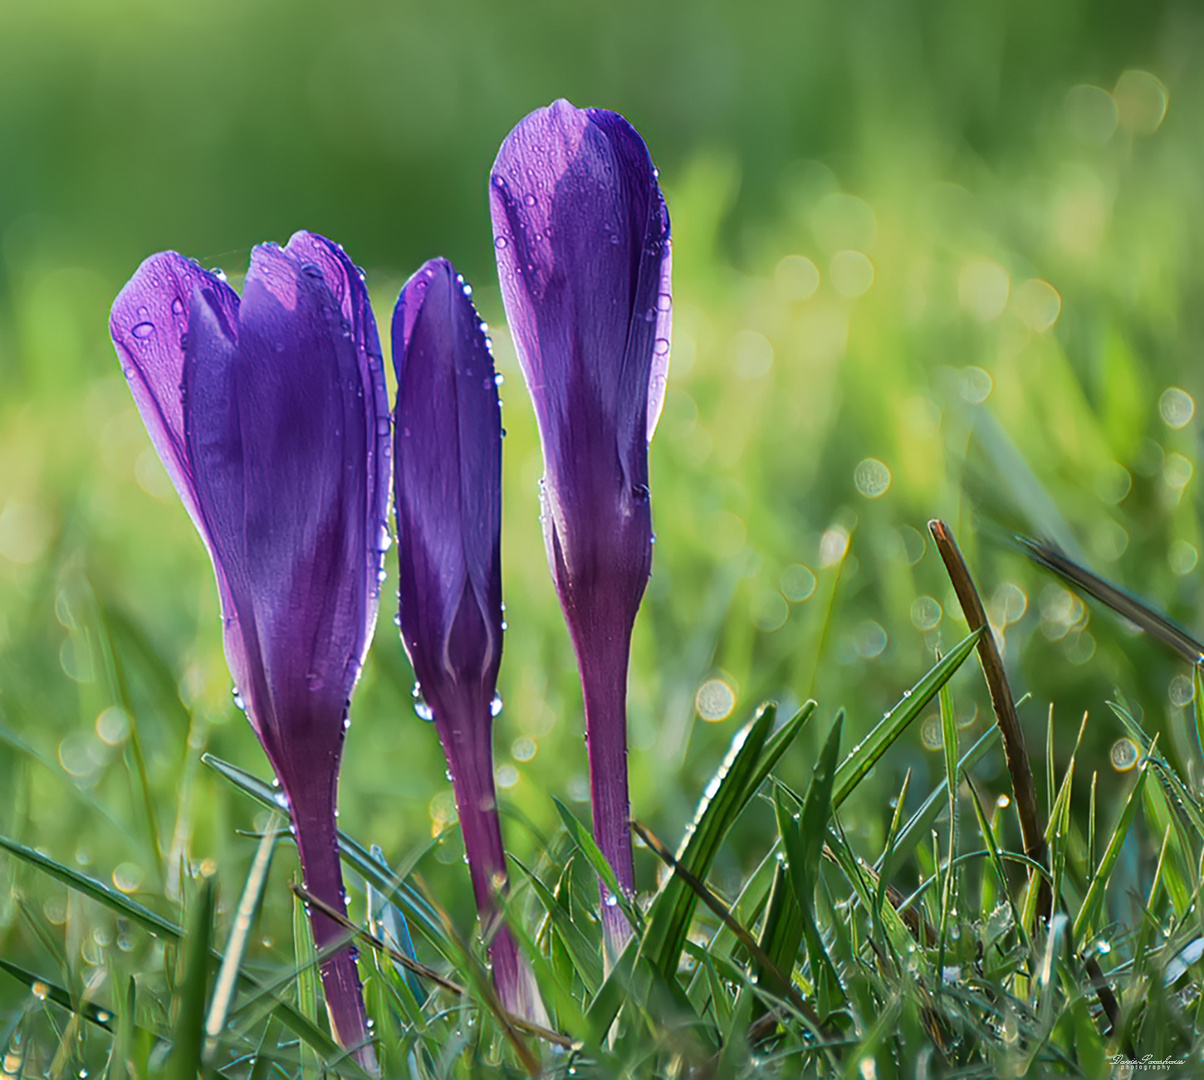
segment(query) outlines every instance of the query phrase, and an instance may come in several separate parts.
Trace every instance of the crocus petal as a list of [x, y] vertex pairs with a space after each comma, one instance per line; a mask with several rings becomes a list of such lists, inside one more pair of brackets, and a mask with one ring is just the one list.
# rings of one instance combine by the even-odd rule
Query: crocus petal
[[668, 350], [671, 291], [668, 277], [669, 223], [654, 169], [643, 140], [623, 117], [605, 110], [579, 110], [563, 100], [526, 117], [504, 141], [491, 175], [490, 192], [499, 274], [507, 315], [538, 418], [547, 474], [549, 556], [555, 565], [557, 547], [572, 576], [605, 575], [625, 596], [633, 619], [650, 567], [651, 524], [647, 512], [647, 441], [662, 402]]
[[[578, 110], [563, 99], [524, 118], [502, 144], [490, 180], [490, 198], [500, 282], [507, 316], [537, 416], [545, 464], [543, 520], [549, 562], [576, 651], [584, 698], [595, 837], [626, 891], [634, 887], [626, 773], [626, 681], [631, 633], [651, 568], [652, 530], [648, 483], [648, 446], [663, 404], [670, 346], [672, 298], [668, 215], [646, 145], [625, 118], [603, 109]], [[613, 898], [605, 897], [602, 916], [612, 956], [630, 932]]]
[[170, 251], [149, 257], [118, 295], [111, 312], [110, 331], [135, 402], [151, 439], [189, 515], [207, 543], [209, 539], [196, 502], [195, 483], [192, 467], [184, 446], [183, 369], [191, 312], [195, 300], [201, 298], [215, 321], [231, 336], [238, 320], [239, 298], [223, 279], [192, 261]]
[[404, 643], [433, 716], [450, 771], [477, 907], [483, 924], [494, 932], [490, 946], [495, 984], [504, 1007], [537, 1023], [548, 1022], [533, 977], [507, 927], [499, 926], [495, 893], [506, 884], [506, 866], [495, 796], [492, 747], [492, 704], [502, 649], [500, 546], [501, 504], [501, 430], [496, 376], [483, 326], [469, 298], [470, 290], [448, 261], [436, 258], [423, 266], [403, 287], [393, 317], [393, 356], [398, 382], [395, 422], [396, 504], [400, 577], [399, 622]]
[[[241, 301], [219, 278], [171, 252], [149, 259], [114, 304], [111, 326], [119, 356], [148, 430], [210, 552], [220, 592], [227, 661], [247, 703], [248, 715], [285, 790], [307, 884], [315, 895], [339, 909], [345, 904], [333, 814], [348, 701], [374, 626], [384, 545], [391, 444], [379, 344], [363, 282], [340, 248], [313, 234], [298, 233], [285, 248], [265, 244], [254, 250]], [[354, 957], [347, 948], [334, 948], [321, 969], [334, 1032], [345, 1045], [361, 1044], [368, 1036]], [[342, 933], [338, 923], [316, 910], [311, 916], [317, 945], [335, 947]], [[355, 1050], [361, 1066], [376, 1069], [371, 1046]]]
[[[401, 576], [400, 615], [403, 637], [428, 701], [449, 686], [487, 705], [493, 693], [502, 646], [500, 572], [501, 424], [493, 364], [481, 325], [461, 279], [445, 259], [430, 261], [404, 286], [394, 314], [394, 361], [399, 379], [396, 418], [396, 503], [400, 562], [408, 571]], [[451, 654], [453, 645], [461, 657], [476, 657], [467, 671]]]

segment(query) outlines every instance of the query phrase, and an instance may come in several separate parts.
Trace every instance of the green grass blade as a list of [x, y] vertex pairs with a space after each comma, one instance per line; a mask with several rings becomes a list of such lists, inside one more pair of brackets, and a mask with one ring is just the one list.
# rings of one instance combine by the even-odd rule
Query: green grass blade
[[[947, 799], [948, 781], [942, 780], [900, 830], [894, 846], [894, 857], [896, 861], [908, 857], [918, 842], [928, 836]], [[1000, 735], [998, 727], [993, 724], [958, 761], [958, 772], [968, 774]], [[880, 859], [876, 869], [883, 870], [883, 863]]]
[[102, 882], [84, 875], [45, 856], [38, 852], [4, 836], [0, 836], [0, 847], [79, 892], [102, 904], [118, 915], [128, 918], [152, 934], [174, 941], [182, 936], [182, 928]]
[[553, 932], [560, 940], [572, 961], [574, 971], [580, 978], [591, 996], [596, 992], [602, 980], [602, 970], [597, 947], [589, 941], [551, 891], [538, 877], [535, 873], [512, 856], [510, 860], [527, 879], [549, 918]]
[[[299, 897], [293, 894], [293, 933], [296, 969], [297, 1007], [300, 1014], [308, 1021], [316, 1025], [318, 1021], [318, 977], [316, 952], [309, 918]], [[301, 1072], [305, 1080], [316, 1080], [322, 1073], [321, 1064], [310, 1048], [303, 1046], [301, 1050]]]
[[27, 987], [35, 997], [55, 1004], [107, 1031], [112, 1031], [116, 1018], [112, 1012], [87, 1001], [77, 1004], [67, 990], [50, 981], [38, 976], [7, 960], [0, 958], [0, 968]]
[[849, 755], [837, 770], [832, 801], [837, 808], [844, 802], [874, 765], [952, 676], [975, 648], [982, 632], [976, 631], [969, 635], [935, 665], [874, 728]]
[[200, 1069], [209, 974], [215, 900], [215, 884], [213, 878], [204, 878], [194, 900], [181, 950], [181, 971], [176, 986], [175, 1017], [172, 1048], [169, 1057], [169, 1074], [172, 1080], [195, 1080]]
[[[707, 786], [690, 831], [676, 858], [690, 873], [704, 881], [724, 836], [747, 802], [746, 793], [758, 771], [757, 766], [775, 716], [773, 706], [765, 706], [753, 721], [738, 733], [724, 762]], [[646, 929], [640, 941], [640, 951], [667, 980], [675, 974], [697, 898], [694, 892], [676, 875], [670, 875], [653, 901]]]
[[258, 913], [278, 833], [279, 818], [274, 816], [259, 844], [242, 892], [214, 989], [212, 1004], [205, 1026], [206, 1038], [206, 1061], [211, 1061], [223, 1031], [236, 987], [244, 953]]
[[609, 896], [615, 897], [628, 922], [638, 937], [644, 928], [643, 914], [619, 883], [614, 871], [609, 862], [601, 852], [590, 832], [563, 802], [553, 796], [553, 801], [571, 841], [586, 859], [605, 887]]
[[1098, 867], [1092, 878], [1073, 925], [1073, 937], [1076, 942], [1081, 941], [1085, 933], [1089, 931], [1102, 904], [1107, 885], [1141, 800], [1141, 793], [1147, 778], [1150, 758], [1146, 757], [1139, 763], [1136, 781], [1131, 789], [1106, 846]]

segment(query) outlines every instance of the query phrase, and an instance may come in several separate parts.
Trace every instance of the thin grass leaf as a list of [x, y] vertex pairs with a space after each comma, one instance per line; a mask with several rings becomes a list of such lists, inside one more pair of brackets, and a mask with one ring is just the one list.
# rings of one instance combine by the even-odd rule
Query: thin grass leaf
[[194, 899], [181, 949], [181, 972], [177, 982], [174, 1010], [175, 1014], [172, 1047], [169, 1057], [169, 1076], [175, 1080], [195, 1080], [201, 1065], [206, 1001], [207, 997], [215, 899], [215, 883], [213, 878], [204, 878]]
[[[376, 936], [414, 961], [418, 959], [408, 924], [403, 913], [371, 881], [367, 881], [366, 886], [369, 927]], [[424, 991], [418, 976], [409, 968], [395, 963], [396, 968], [415, 1005], [420, 1005], [424, 998]], [[374, 844], [370, 850], [371, 857], [380, 864], [386, 864], [383, 850]]]
[[[796, 964], [803, 937], [803, 918], [787, 868], [779, 862], [775, 869], [775, 874], [765, 918], [760, 932], [759, 945], [772, 962], [772, 969], [761, 964], [755, 967], [757, 984], [762, 984], [773, 968], [779, 971], [787, 978], [791, 978]], [[753, 1011], [754, 1019], [765, 1012], [764, 1002], [760, 1002]]]
[[1136, 781], [1131, 789], [1106, 846], [1098, 867], [1092, 877], [1085, 897], [1075, 918], [1072, 932], [1074, 941], [1081, 941], [1085, 933], [1089, 932], [1103, 900], [1107, 885], [1141, 800], [1141, 795], [1148, 773], [1149, 758], [1145, 757], [1139, 765]]
[[597, 947], [588, 940], [553, 894], [537, 875], [516, 858], [511, 857], [510, 861], [520, 870], [529, 883], [547, 914], [552, 931], [557, 937], [572, 960], [573, 968], [591, 996], [596, 992], [602, 981], [602, 970]]
[[[921, 838], [929, 834], [934, 823], [947, 802], [948, 780], [943, 778], [902, 828], [899, 833], [893, 849], [897, 860], [908, 858]], [[958, 762], [959, 773], [968, 775], [1000, 736], [999, 728], [993, 725], [982, 734]], [[882, 859], [878, 860], [875, 869], [882, 873], [883, 867]]]
[[[316, 951], [311, 924], [300, 897], [295, 893], [293, 903], [293, 934], [296, 972], [297, 1008], [300, 1015], [313, 1024], [318, 1024], [318, 1007], [319, 981]], [[321, 1063], [311, 1048], [303, 1045], [301, 1049], [301, 1073], [304, 1080], [317, 1080], [321, 1075]], [[295, 877], [293, 882], [297, 883], [299, 879]]]
[[[775, 708], [768, 704], [735, 738], [725, 760], [707, 787], [686, 839], [675, 860], [698, 880], [704, 880], [724, 836], [755, 790], [754, 779], [760, 772], [758, 764], [775, 717]], [[697, 898], [678, 874], [669, 877], [653, 900], [646, 928], [640, 940], [640, 952], [666, 980], [675, 974]]]
[[553, 796], [553, 801], [571, 841], [586, 859], [605, 887], [608, 897], [613, 896], [637, 937], [644, 931], [644, 914], [620, 885], [614, 871], [609, 862], [601, 852], [590, 832], [564, 803]]
[[103, 1029], [111, 1032], [116, 1018], [112, 1012], [85, 1000], [77, 1003], [66, 989], [0, 957], [0, 968], [27, 987], [34, 996], [40, 1000], [49, 1001]]
[[278, 818], [274, 816], [258, 847], [244, 886], [214, 988], [212, 1003], [205, 1025], [206, 1042], [205, 1058], [211, 1064], [226, 1024], [226, 1020], [236, 987], [244, 953], [259, 909], [275, 845], [279, 835], [277, 831]]
[[[957, 876], [953, 862], [957, 855], [959, 846], [958, 825], [958, 731], [950, 687], [947, 682], [938, 692], [939, 709], [942, 732], [942, 746], [948, 796], [949, 828], [947, 866], [941, 894], [941, 903], [938, 933], [938, 971], [944, 971], [949, 914], [951, 910], [957, 911]], [[937, 994], [944, 988], [944, 978], [937, 981]]]
[[[995, 874], [1001, 892], [1005, 896], [1010, 909], [1013, 921], [1023, 941], [1027, 944], [1027, 929], [1011, 893], [1005, 869], [993, 828], [987, 817], [977, 792], [967, 775], [967, 782], [979, 827], [989, 858], [989, 863]], [[987, 918], [991, 914], [984, 903], [983, 918]]]
[[976, 631], [971, 633], [943, 658], [912, 688], [905, 692], [901, 700], [850, 753], [837, 770], [832, 799], [833, 805], [838, 808], [852, 793], [885, 752], [927, 705], [976, 647], [982, 632]]
[[275, 1052], [278, 1047], [279, 1025], [275, 1018], [271, 1017], [265, 1026], [254, 1057], [254, 1063], [247, 1080], [268, 1080], [273, 1066]]
[[819, 870], [824, 840], [832, 810], [832, 794], [843, 726], [843, 712], [837, 714], [818, 758], [798, 818], [787, 808], [782, 788], [775, 790], [775, 806], [779, 830], [786, 853], [789, 872], [801, 913], [803, 934], [806, 943], [821, 1014], [828, 1015], [835, 1003], [843, 1000], [843, 992], [834, 966], [823, 945], [815, 908], [815, 894], [819, 881]]
[[4, 836], [0, 836], [0, 847], [58, 880], [73, 889], [100, 903], [117, 914], [130, 919], [153, 935], [175, 941], [183, 935], [180, 927], [123, 894], [114, 888], [63, 865], [38, 852]]

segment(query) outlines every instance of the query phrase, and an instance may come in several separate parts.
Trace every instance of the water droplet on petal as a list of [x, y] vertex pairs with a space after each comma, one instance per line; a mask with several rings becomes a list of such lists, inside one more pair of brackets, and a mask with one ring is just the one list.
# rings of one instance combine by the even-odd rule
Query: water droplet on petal
[[490, 703], [490, 715], [495, 718], [501, 714], [503, 707], [503, 702], [501, 696], [497, 694], [495, 694]]
[[146, 340], [155, 334], [155, 327], [153, 323], [149, 322], [140, 322], [133, 327], [131, 331], [134, 337], [140, 340]]
[[171, 310], [178, 315], [183, 313], [184, 309], [184, 305], [182, 299], [178, 297], [173, 299], [171, 306]]
[[421, 719], [428, 722], [433, 721], [433, 712], [425, 700], [422, 695], [420, 684], [415, 683], [412, 692], [415, 713]]
[[537, 197], [533, 194], [529, 193], [524, 196], [524, 202], [526, 206], [531, 207], [535, 206], [537, 202]]

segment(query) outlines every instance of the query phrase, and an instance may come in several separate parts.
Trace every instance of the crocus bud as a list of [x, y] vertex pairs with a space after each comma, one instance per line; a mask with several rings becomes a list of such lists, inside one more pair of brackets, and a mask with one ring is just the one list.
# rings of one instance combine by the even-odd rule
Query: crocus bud
[[[111, 314], [111, 333], [130, 388], [153, 443], [211, 556], [220, 595], [226, 657], [247, 713], [281, 784], [290, 811], [308, 890], [339, 911], [346, 911], [335, 821], [337, 777], [349, 702], [375, 623], [385, 543], [391, 448], [383, 366], [372, 312], [361, 277], [340, 247], [315, 234], [298, 232], [284, 249], [269, 243], [254, 248], [241, 300], [222, 277], [171, 251], [148, 258], [118, 296]], [[369, 1069], [375, 1069], [353, 952], [345, 947], [333, 953], [321, 969], [333, 1034]], [[344, 935], [337, 922], [316, 911], [311, 918], [316, 944], [324, 948]]]
[[[537, 417], [545, 463], [543, 521], [549, 562], [575, 648], [583, 688], [596, 841], [625, 889], [634, 890], [626, 763], [626, 682], [631, 632], [650, 571], [653, 540], [648, 487], [648, 444], [663, 402], [669, 350], [671, 299], [669, 219], [647, 148], [634, 128], [619, 114], [599, 109], [578, 110], [562, 99], [522, 120], [502, 144], [491, 174], [490, 195], [496, 253], [505, 311]], [[603, 916], [611, 948], [621, 945], [630, 931], [613, 897], [604, 897]]]
[[495, 982], [502, 1004], [510, 1011], [540, 1023], [547, 1022], [531, 973], [519, 956], [509, 928], [499, 925], [495, 894], [506, 885], [506, 872], [493, 777], [492, 724], [503, 633], [500, 555], [502, 434], [495, 372], [483, 326], [469, 297], [470, 289], [446, 259], [427, 262], [403, 287], [395, 310], [391, 335], [398, 388], [395, 412], [395, 506], [398, 529], [400, 629], [423, 696], [432, 715], [449, 766], [478, 910], [488, 935]]

